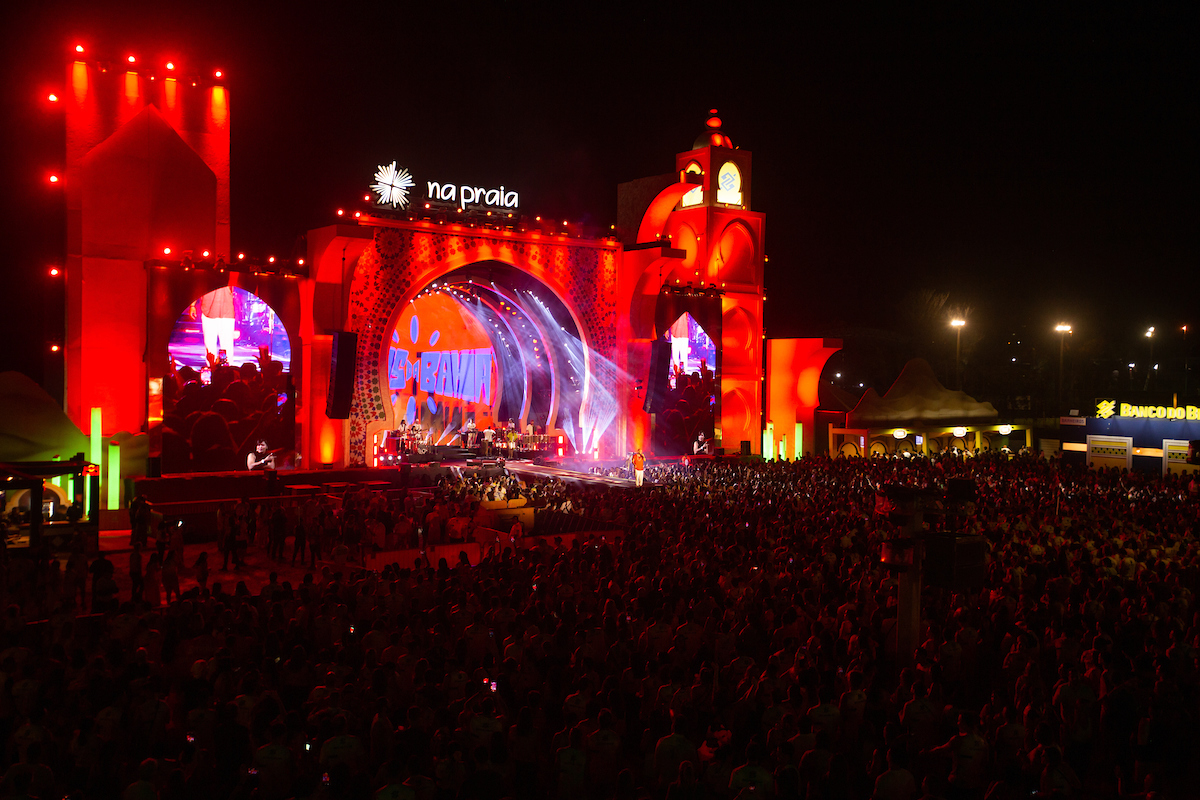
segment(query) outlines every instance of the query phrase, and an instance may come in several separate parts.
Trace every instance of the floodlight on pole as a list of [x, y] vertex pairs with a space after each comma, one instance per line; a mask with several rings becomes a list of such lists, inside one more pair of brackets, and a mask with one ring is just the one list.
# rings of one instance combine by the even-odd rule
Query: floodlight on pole
[[961, 331], [967, 322], [960, 318], [955, 318], [950, 321], [950, 325], [956, 330], [956, 353], [955, 360], [956, 382], [956, 388], [961, 391], [961, 364], [960, 360], [961, 344]]

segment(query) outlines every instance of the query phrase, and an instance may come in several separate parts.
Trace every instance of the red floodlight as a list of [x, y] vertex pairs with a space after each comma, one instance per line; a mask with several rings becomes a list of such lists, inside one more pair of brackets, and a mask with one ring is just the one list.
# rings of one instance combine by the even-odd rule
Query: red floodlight
[[55, 183], [59, 182], [59, 178], [57, 175], [51, 174], [48, 179], [50, 183]]
[[173, 71], [175, 68], [175, 64], [174, 66], [173, 62], [168, 61], [165, 66], [168, 71]]
[[344, 215], [344, 210], [342, 209], [337, 209], [337, 216], [339, 216], [339, 217]]
[[203, 250], [202, 253], [202, 257], [206, 258], [210, 256], [210, 251], [208, 250]]
[[245, 258], [245, 254], [239, 251], [238, 256], [237, 256], [239, 260], [244, 260]]
[[50, 348], [51, 352], [59, 352], [60, 348], [61, 347], [57, 344], [52, 344]]
[[134, 63], [136, 62], [136, 57], [133, 55], [129, 55], [127, 59], [129, 63], [133, 64]]
[[48, 95], [48, 101], [52, 103], [53, 103], [57, 102], [59, 98], [56, 94], [52, 93]]
[[304, 258], [300, 258], [296, 261], [299, 266], [303, 266], [305, 264], [305, 260]]
[[164, 247], [163, 250], [163, 254], [166, 255], [170, 255], [171, 251], [171, 247]]
[[61, 274], [61, 270], [56, 266], [52, 266], [49, 270], [49, 275], [52, 277], [57, 277]]
[[223, 77], [223, 71], [219, 69], [214, 71], [214, 76], [219, 79]]
[[81, 44], [77, 44], [75, 47], [75, 52], [82, 54], [84, 52], [84, 48]]
[[275, 261], [275, 257], [273, 256], [269, 256], [267, 260], [268, 260], [268, 263], [274, 263]]

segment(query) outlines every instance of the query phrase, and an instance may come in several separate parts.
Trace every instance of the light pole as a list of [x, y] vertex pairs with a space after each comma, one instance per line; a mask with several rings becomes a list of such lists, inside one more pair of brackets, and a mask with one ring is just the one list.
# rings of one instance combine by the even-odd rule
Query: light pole
[[1145, 335], [1149, 340], [1149, 360], [1146, 377], [1144, 384], [1143, 391], [1148, 390], [1154, 362], [1153, 355], [1153, 346], [1155, 327], [1151, 325], [1145, 333]]
[[1058, 392], [1058, 413], [1061, 414], [1063, 406], [1062, 401], [1064, 381], [1064, 360], [1065, 336], [1072, 332], [1072, 325], [1064, 323], [1060, 323], [1055, 327], [1055, 331], [1060, 333], [1060, 348], [1059, 369]]
[[961, 367], [960, 356], [961, 334], [962, 327], [966, 324], [965, 320], [956, 318], [951, 320], [950, 324], [956, 330], [956, 354], [955, 359], [956, 381], [956, 388], [961, 392]]
[[1184, 344], [1184, 378], [1183, 395], [1185, 399], [1185, 406], [1188, 393], [1188, 353], [1186, 339], [1188, 329], [1188, 325], [1183, 325], [1182, 328]]

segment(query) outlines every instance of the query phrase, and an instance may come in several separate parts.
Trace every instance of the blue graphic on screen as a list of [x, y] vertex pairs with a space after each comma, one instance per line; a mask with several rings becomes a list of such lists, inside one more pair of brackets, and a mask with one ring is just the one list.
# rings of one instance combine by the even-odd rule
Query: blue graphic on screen
[[678, 375], [683, 374], [691, 375], [699, 373], [702, 379], [715, 371], [716, 349], [714, 342], [695, 319], [688, 313], [684, 313], [673, 323], [664, 335], [664, 340], [671, 342], [671, 363], [669, 371], [669, 383], [672, 389], [676, 388]]

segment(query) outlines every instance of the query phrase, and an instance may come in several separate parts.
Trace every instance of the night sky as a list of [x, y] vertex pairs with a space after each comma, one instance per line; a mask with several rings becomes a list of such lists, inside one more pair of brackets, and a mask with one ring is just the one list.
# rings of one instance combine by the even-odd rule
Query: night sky
[[261, 255], [290, 253], [306, 230], [333, 222], [335, 209], [360, 200], [375, 165], [396, 159], [417, 173], [519, 189], [524, 212], [604, 225], [615, 222], [617, 183], [673, 170], [675, 152], [689, 149], [711, 107], [717, 107], [734, 143], [754, 153], [753, 208], [767, 214], [767, 335], [833, 335], [859, 342], [841, 360], [851, 371], [869, 341], [913, 338], [911, 296], [920, 289], [950, 293], [950, 306], [968, 308], [973, 343], [1021, 334], [1058, 351], [1052, 324], [1064, 318], [1077, 327], [1072, 343], [1123, 352], [1151, 324], [1167, 331], [1200, 319], [1197, 312], [1199, 72], [1197, 5], [1081, 4], [1068, 9], [974, 4], [870, 14], [755, 13], [753, 4], [673, 4], [679, 11], [598, 4], [436, 3], [339, 4], [137, 3], [6, 3], [2, 15], [5, 123], [1, 129], [5, 307], [1, 366], [41, 378], [57, 300], [44, 268], [64, 251], [61, 197], [43, 179], [63, 158], [62, 120], [43, 100], [60, 86], [70, 46], [83, 41], [91, 54], [225, 69], [231, 94], [234, 248]]

